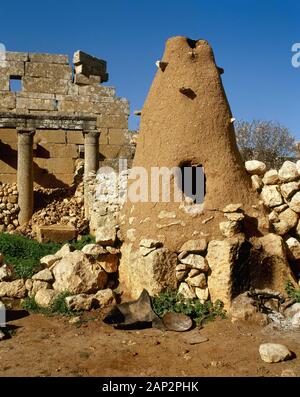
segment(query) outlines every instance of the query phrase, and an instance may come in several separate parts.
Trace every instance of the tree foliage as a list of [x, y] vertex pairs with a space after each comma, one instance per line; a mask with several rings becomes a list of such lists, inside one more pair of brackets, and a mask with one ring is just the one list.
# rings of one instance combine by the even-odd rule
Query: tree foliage
[[235, 125], [237, 143], [244, 161], [253, 160], [259, 160], [264, 162], [268, 168], [279, 168], [286, 159], [295, 157], [296, 153], [296, 145], [295, 138], [291, 136], [288, 129], [278, 123], [271, 121], [253, 120], [252, 122], [242, 121], [238, 121]]

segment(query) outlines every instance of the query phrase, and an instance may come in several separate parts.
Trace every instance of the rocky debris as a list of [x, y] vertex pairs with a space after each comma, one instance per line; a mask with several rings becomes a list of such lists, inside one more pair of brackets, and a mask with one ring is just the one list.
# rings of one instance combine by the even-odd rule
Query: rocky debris
[[193, 288], [186, 283], [187, 282], [182, 282], [179, 287], [178, 290], [178, 294], [182, 295], [185, 299], [192, 299], [196, 298], [196, 294]]
[[266, 235], [258, 238], [258, 242], [261, 244], [262, 248], [261, 252], [257, 251], [260, 256], [253, 258], [257, 265], [251, 269], [251, 284], [254, 286], [258, 285], [262, 288], [269, 288], [274, 291], [278, 291], [284, 294], [286, 282], [289, 281], [296, 286], [295, 278], [288, 262], [286, 252], [286, 245], [283, 238], [273, 233], [270, 233]]
[[179, 250], [179, 252], [185, 252], [189, 253], [200, 254], [205, 252], [207, 248], [207, 243], [206, 239], [197, 239], [193, 240], [189, 240], [184, 243]]
[[3, 331], [2, 332], [0, 328], [0, 341], [4, 340], [6, 337], [5, 333]]
[[298, 311], [298, 312], [294, 314], [291, 320], [292, 324], [293, 327], [300, 328], [300, 311]]
[[295, 211], [295, 212], [300, 213], [300, 192], [297, 192], [292, 198], [290, 202], [289, 203], [290, 208]]
[[44, 289], [51, 289], [51, 284], [48, 283], [44, 281], [36, 280], [26, 280], [25, 286], [28, 291], [28, 295], [31, 297], [34, 297], [39, 290]]
[[232, 237], [238, 233], [239, 233], [241, 226], [239, 222], [237, 221], [231, 220], [227, 220], [229, 221], [221, 222], [219, 225], [220, 230], [223, 236], [226, 237]]
[[209, 288], [202, 288], [196, 287], [195, 290], [196, 297], [199, 299], [200, 303], [204, 303], [208, 300], [210, 295], [209, 290]]
[[295, 303], [285, 309], [284, 314], [286, 317], [290, 317], [291, 318], [298, 312], [300, 312], [300, 303], [296, 302], [298, 303]]
[[119, 260], [117, 255], [116, 255], [108, 253], [106, 254], [100, 255], [97, 260], [97, 264], [99, 264], [103, 270], [105, 270], [106, 273], [116, 273], [118, 269]]
[[257, 175], [252, 175], [251, 178], [252, 186], [253, 190], [258, 191], [260, 191], [262, 188], [264, 184], [263, 183], [261, 178]]
[[276, 185], [279, 181], [278, 171], [274, 169], [270, 169], [272, 170], [267, 171], [264, 176], [262, 180], [263, 184], [268, 185]]
[[67, 243], [65, 244], [54, 254], [58, 257], [62, 258], [72, 252], [72, 250], [69, 244]]
[[101, 290], [96, 293], [93, 297], [100, 307], [103, 307], [108, 305], [114, 303], [115, 299], [114, 294], [112, 290], [107, 288], [108, 289]]
[[25, 282], [22, 278], [17, 280], [8, 282], [4, 281], [0, 282], [0, 297], [23, 298], [26, 296], [27, 292], [25, 286]]
[[282, 236], [289, 232], [288, 231], [296, 226], [298, 221], [298, 216], [294, 211], [289, 208], [287, 208], [287, 209], [283, 211], [277, 216], [273, 218], [274, 220], [273, 227], [276, 233]]
[[18, 201], [18, 194], [17, 187], [16, 183], [12, 184], [6, 183], [0, 183], [0, 231], [6, 231], [10, 232], [14, 230], [19, 226], [18, 217], [19, 210]]
[[281, 205], [283, 201], [282, 197], [279, 191], [279, 187], [276, 185], [267, 185], [262, 188], [261, 197], [264, 203], [267, 207], [273, 207]]
[[163, 246], [161, 245], [163, 245], [161, 241], [150, 239], [141, 239], [140, 243], [140, 247], [151, 248], [158, 248]]
[[76, 294], [78, 295], [69, 296], [65, 298], [65, 299], [67, 306], [70, 310], [77, 311], [87, 310], [87, 311], [91, 309], [93, 304], [93, 295], [81, 294]]
[[101, 246], [97, 244], [87, 244], [82, 248], [82, 252], [86, 254], [86, 255], [90, 255], [96, 257], [97, 257], [102, 254], [104, 254], [108, 252], [106, 249]]
[[210, 295], [213, 302], [219, 299], [224, 303], [225, 310], [230, 307], [233, 296], [233, 287], [235, 282], [235, 278], [233, 270], [234, 266], [236, 266], [236, 262], [243, 251], [243, 244], [245, 243], [245, 239], [241, 236], [229, 238], [222, 241], [216, 240], [209, 241], [206, 259], [211, 270], [211, 271], [208, 277], [208, 286]]
[[245, 321], [250, 319], [254, 317], [254, 315], [258, 312], [258, 308], [255, 304], [255, 300], [248, 295], [248, 291], [239, 295], [235, 298], [232, 301], [232, 303], [230, 309], [230, 313], [232, 322], [240, 321], [241, 320]]
[[203, 273], [199, 273], [201, 274], [191, 277], [189, 274], [189, 277], [185, 280], [190, 286], [194, 287], [205, 288], [207, 285], [206, 278], [204, 274]]
[[129, 286], [130, 294], [133, 299], [139, 297], [144, 288], [147, 290], [151, 296], [155, 296], [167, 288], [175, 289], [177, 285], [176, 275], [177, 255], [166, 248], [158, 248], [144, 256], [140, 253], [139, 249], [133, 249], [131, 244], [124, 243], [121, 248], [122, 263], [120, 263], [119, 270], [120, 280], [122, 280], [122, 288]]
[[0, 281], [12, 281], [14, 277], [14, 272], [12, 266], [5, 264], [0, 264]]
[[287, 239], [286, 242], [288, 249], [288, 255], [291, 260], [295, 261], [300, 259], [300, 242], [295, 238], [291, 237]]
[[248, 173], [253, 175], [254, 174], [259, 175], [263, 175], [266, 171], [267, 167], [266, 166], [263, 162], [256, 160], [245, 161], [245, 167]]
[[35, 188], [35, 194], [42, 197], [42, 201], [45, 203], [43, 208], [37, 210], [33, 215], [31, 220], [25, 225], [18, 227], [18, 231], [27, 236], [35, 238], [37, 233], [36, 232], [39, 227], [52, 225], [73, 226], [80, 234], [85, 232], [88, 228], [88, 221], [85, 217], [84, 210], [84, 200], [83, 183], [80, 183], [77, 187], [75, 191], [73, 186], [69, 188], [61, 189], [53, 189]]
[[281, 167], [278, 172], [278, 175], [281, 181], [286, 182], [294, 181], [295, 180], [299, 179], [299, 175], [296, 164], [291, 161], [285, 161]]
[[279, 362], [284, 361], [291, 358], [292, 354], [286, 346], [281, 344], [271, 343], [265, 343], [260, 345], [259, 349], [259, 353], [262, 360], [268, 363], [275, 363]]
[[280, 190], [283, 197], [287, 200], [300, 189], [300, 183], [298, 182], [290, 182], [288, 183], [283, 184], [280, 186]]
[[47, 308], [53, 303], [54, 299], [58, 296], [59, 292], [52, 289], [39, 289], [36, 293], [34, 297], [35, 297], [35, 301], [40, 307]]
[[243, 212], [243, 208], [242, 210], [243, 204], [241, 203], [237, 203], [239, 204], [230, 204], [225, 207], [224, 207], [222, 211], [225, 213], [230, 213]]
[[73, 294], [92, 293], [105, 288], [107, 283], [107, 274], [98, 263], [91, 261], [82, 251], [74, 251], [65, 256], [54, 265], [53, 269], [53, 273], [55, 280], [53, 287], [56, 290], [62, 292], [67, 290], [69, 292]]
[[95, 239], [97, 244], [99, 244], [103, 246], [107, 246], [108, 245], [113, 246], [116, 240], [117, 234], [116, 228], [108, 226], [102, 226], [97, 229]]
[[53, 265], [59, 260], [63, 257], [55, 255], [54, 255], [48, 255], [40, 259], [40, 264], [45, 267], [49, 268]]
[[[224, 213], [225, 218], [232, 222], [239, 222], [243, 221], [245, 217], [243, 213], [237, 212], [233, 212], [231, 213]], [[239, 228], [236, 229], [239, 230]]]
[[198, 269], [202, 271], [207, 272], [209, 269], [208, 264], [205, 258], [200, 255], [194, 254], [188, 254], [188, 255], [180, 260], [182, 264], [189, 265], [187, 266], [194, 269]]
[[32, 280], [37, 280], [46, 282], [50, 282], [54, 281], [53, 275], [51, 271], [47, 268], [37, 273], [32, 276]]

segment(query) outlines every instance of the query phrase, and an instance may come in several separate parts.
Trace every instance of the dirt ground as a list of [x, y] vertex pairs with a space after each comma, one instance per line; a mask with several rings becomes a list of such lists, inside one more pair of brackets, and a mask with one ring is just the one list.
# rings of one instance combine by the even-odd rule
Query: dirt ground
[[[120, 376], [225, 376], [282, 376], [282, 374], [300, 376], [300, 332], [266, 332], [258, 325], [246, 323], [233, 324], [229, 319], [216, 321], [205, 325], [201, 330], [195, 329], [186, 333], [166, 332], [151, 328], [140, 330], [117, 330], [102, 322], [103, 314], [98, 309], [85, 315], [79, 324], [69, 324], [69, 317], [49, 317], [39, 314], [32, 314], [19, 310], [8, 311], [8, 325], [13, 331], [11, 338], [0, 342], [0, 377], [21, 376], [37, 376], [41, 377], [60, 376], [103, 376], [107, 377]], [[286, 362], [271, 364], [264, 363], [260, 358], [258, 351], [260, 343], [273, 341], [286, 344], [298, 357]], [[209, 340], [192, 346], [187, 339], [199, 333]]]

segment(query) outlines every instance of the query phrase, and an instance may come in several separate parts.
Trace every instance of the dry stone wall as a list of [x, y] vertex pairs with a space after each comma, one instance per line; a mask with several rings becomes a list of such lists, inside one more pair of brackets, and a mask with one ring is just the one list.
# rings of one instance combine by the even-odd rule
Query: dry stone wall
[[[92, 116], [97, 118], [97, 127], [100, 132], [99, 151], [100, 165], [117, 166], [118, 157], [126, 158], [131, 162], [134, 152], [134, 148], [130, 141], [132, 136], [128, 131], [129, 102], [124, 98], [116, 97], [115, 88], [99, 85], [109, 79], [106, 70], [106, 62], [91, 56], [81, 51], [77, 51], [74, 55], [74, 71], [66, 55], [7, 52], [5, 61], [1, 62], [0, 69], [0, 114], [11, 114], [16, 116], [25, 115], [59, 116], [63, 115]], [[84, 138], [82, 131], [66, 129], [44, 129], [37, 129], [34, 139], [34, 166], [35, 184], [45, 187], [66, 187], [72, 183], [76, 159], [84, 157], [83, 150]], [[0, 128], [0, 166], [1, 182], [16, 183], [17, 153], [17, 133], [15, 128]], [[21, 80], [21, 91], [13, 92], [12, 80]]]

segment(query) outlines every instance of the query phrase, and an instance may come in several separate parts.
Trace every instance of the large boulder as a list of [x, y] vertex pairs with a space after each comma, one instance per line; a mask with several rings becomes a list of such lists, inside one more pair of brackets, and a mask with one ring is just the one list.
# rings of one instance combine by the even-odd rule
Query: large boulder
[[32, 278], [34, 280], [36, 280], [48, 282], [52, 282], [54, 279], [53, 280], [53, 275], [51, 271], [47, 268], [46, 268], [33, 275]]
[[50, 307], [56, 297], [58, 296], [59, 292], [51, 289], [39, 289], [35, 295], [35, 301], [38, 305], [39, 306], [45, 308]]
[[264, 184], [269, 185], [274, 185], [278, 183], [279, 179], [277, 170], [273, 169], [272, 169], [268, 171], [267, 171], [264, 176], [262, 180]]
[[292, 354], [286, 346], [281, 344], [271, 343], [265, 343], [260, 345], [259, 350], [260, 356], [262, 360], [268, 363], [275, 363], [279, 362], [284, 361], [291, 358]]
[[92, 308], [93, 302], [94, 300], [93, 295], [81, 294], [77, 294], [79, 295], [74, 295], [66, 297], [65, 299], [67, 307], [72, 310], [77, 311], [85, 310], [89, 310]]
[[221, 241], [215, 240], [210, 241], [206, 258], [212, 273], [208, 277], [208, 286], [212, 302], [214, 302], [219, 299], [224, 303], [225, 309], [229, 309], [233, 298], [243, 291], [238, 290], [247, 282], [247, 273], [243, 274], [242, 267], [244, 264], [248, 249], [247, 244], [242, 236], [239, 236]]
[[[29, 290], [28, 294], [30, 297], [34, 297], [39, 290], [44, 289], [51, 289], [51, 285], [48, 283], [44, 281], [37, 280], [33, 280], [31, 286], [30, 290]], [[25, 285], [28, 290], [28, 282], [26, 282]]]
[[283, 201], [282, 197], [279, 191], [279, 187], [276, 185], [267, 185], [265, 186], [264, 186], [261, 193], [261, 197], [265, 205], [269, 207], [273, 207], [281, 205]]
[[101, 245], [102, 246], [110, 245], [114, 245], [117, 235], [116, 228], [113, 226], [109, 225], [105, 225], [97, 228], [95, 239], [96, 239], [96, 243]]
[[290, 208], [294, 211], [298, 213], [300, 213], [300, 192], [297, 192], [292, 198], [290, 202], [289, 203]]
[[179, 252], [183, 252], [185, 251], [191, 253], [204, 253], [207, 247], [207, 241], [204, 239], [196, 239], [194, 240], [189, 240], [184, 243], [179, 250]]
[[248, 173], [253, 175], [254, 174], [259, 175], [263, 175], [266, 171], [267, 168], [265, 163], [262, 162], [257, 160], [250, 160], [245, 162], [245, 167]]
[[108, 288], [107, 289], [101, 290], [97, 292], [94, 296], [94, 299], [100, 307], [103, 307], [108, 305], [114, 302], [115, 300], [114, 294], [112, 290]]
[[118, 265], [119, 261], [118, 256], [113, 254], [108, 253], [106, 254], [101, 255], [97, 258], [97, 262], [106, 273], [113, 273], [117, 272], [118, 268]]
[[297, 169], [296, 164], [290, 161], [285, 161], [280, 169], [279, 168], [278, 175], [281, 181], [286, 182], [295, 181], [293, 180], [299, 179], [299, 174]]
[[280, 188], [281, 193], [283, 197], [287, 200], [300, 189], [300, 183], [295, 181], [293, 182], [289, 182], [281, 185]]
[[55, 280], [53, 288], [58, 291], [67, 291], [74, 295], [84, 293], [93, 293], [100, 289], [105, 288], [107, 281], [107, 275], [98, 262], [91, 259], [81, 251], [75, 251], [70, 253], [57, 262], [53, 269], [53, 273]]
[[296, 260], [300, 260], [300, 243], [297, 239], [293, 237], [289, 237], [286, 241], [286, 242], [288, 249], [288, 255], [290, 259], [296, 261]]
[[279, 213], [277, 221], [273, 223], [273, 226], [276, 233], [280, 235], [285, 235], [288, 231], [296, 226], [298, 221], [298, 214], [291, 209], [289, 208], [288, 208], [280, 213]]
[[147, 290], [149, 294], [153, 296], [158, 294], [163, 290], [169, 287], [175, 289], [177, 285], [176, 274], [177, 255], [166, 248], [159, 248], [144, 256], [139, 252], [139, 249], [134, 249], [131, 243], [127, 244], [126, 243], [122, 245], [121, 252], [121, 256], [119, 270], [119, 278], [121, 286], [127, 295], [134, 299], [139, 297], [144, 288]]
[[250, 266], [250, 278], [252, 287], [260, 289], [268, 288], [275, 291], [278, 291], [285, 294], [285, 287], [287, 282], [290, 281], [295, 287], [297, 284], [287, 259], [287, 255], [285, 243], [281, 237], [273, 233], [270, 233], [257, 239], [257, 243], [262, 248], [258, 249], [254, 249], [251, 251]]

